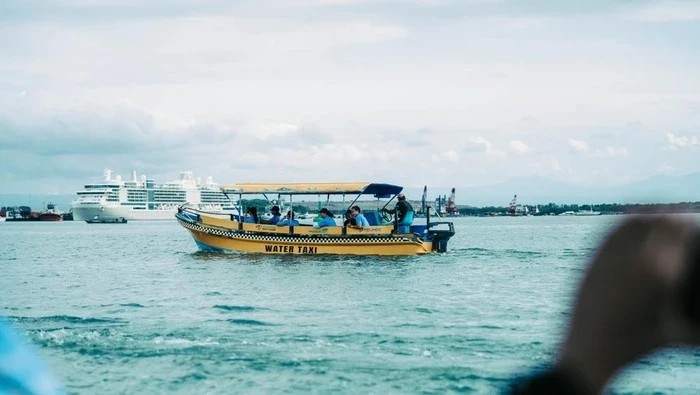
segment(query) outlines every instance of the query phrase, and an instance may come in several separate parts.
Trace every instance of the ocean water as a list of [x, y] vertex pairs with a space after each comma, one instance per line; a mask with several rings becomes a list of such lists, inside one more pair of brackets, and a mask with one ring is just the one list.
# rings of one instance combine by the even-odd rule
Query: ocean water
[[[89, 225], [83, 222], [0, 224], [0, 311], [37, 347], [69, 393], [262, 393], [499, 393], [512, 378], [550, 362], [563, 332], [575, 288], [598, 241], [620, 216], [592, 217], [455, 218], [457, 234], [451, 241], [448, 254], [397, 258], [361, 257], [299, 257], [206, 253], [198, 252], [189, 234], [174, 222], [131, 222], [125, 225]], [[669, 350], [647, 358], [624, 372], [611, 386], [612, 393], [700, 393], [700, 352]]]

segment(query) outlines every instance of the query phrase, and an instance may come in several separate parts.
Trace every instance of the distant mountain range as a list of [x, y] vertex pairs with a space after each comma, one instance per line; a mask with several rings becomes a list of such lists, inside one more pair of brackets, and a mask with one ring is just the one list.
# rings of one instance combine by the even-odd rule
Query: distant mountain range
[[[460, 186], [456, 182], [456, 203], [460, 206], [507, 206], [515, 193], [518, 195], [518, 203], [531, 205], [552, 203], [565, 204], [632, 203], [670, 203], [694, 201], [700, 201], [700, 172], [677, 177], [658, 175], [633, 183], [610, 187], [580, 187], [563, 182], [540, 177], [522, 177], [491, 185], [475, 186]], [[68, 211], [71, 201], [75, 199], [75, 195], [15, 194], [0, 194], [0, 206], [26, 205], [39, 212], [49, 202], [57, 204], [60, 211]], [[430, 200], [434, 201], [437, 195], [449, 194], [451, 187], [432, 187], [428, 184]], [[405, 188], [405, 192], [410, 200], [420, 200], [422, 193], [422, 186]]]
[[[456, 203], [461, 206], [508, 206], [514, 194], [518, 194], [518, 203], [527, 204], [545, 204], [549, 203], [570, 204], [623, 203], [671, 203], [693, 201], [700, 201], [700, 172], [686, 175], [675, 177], [658, 175], [633, 183], [609, 187], [584, 187], [572, 185], [564, 182], [538, 177], [522, 177], [491, 185], [460, 187], [456, 182]], [[433, 188], [429, 187], [428, 196], [433, 200], [438, 195], [449, 194], [451, 188]], [[409, 188], [406, 192], [410, 199], [419, 200], [422, 193], [422, 188]]]

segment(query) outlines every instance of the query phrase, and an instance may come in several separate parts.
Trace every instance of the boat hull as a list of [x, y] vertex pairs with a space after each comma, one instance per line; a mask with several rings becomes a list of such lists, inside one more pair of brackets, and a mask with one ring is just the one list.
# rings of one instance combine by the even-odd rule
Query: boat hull
[[95, 219], [89, 220], [84, 221], [89, 224], [124, 224], [128, 222], [125, 218], [121, 217], [118, 218], [108, 219], [93, 218]]
[[52, 222], [62, 221], [63, 219], [61, 215], [56, 213], [43, 213], [39, 215], [38, 220], [41, 221], [54, 221]]
[[423, 240], [412, 235], [393, 235], [373, 237], [312, 237], [288, 235], [265, 235], [214, 228], [205, 226], [178, 218], [178, 222], [190, 232], [200, 250], [207, 251], [229, 251], [278, 255], [367, 255], [406, 256], [426, 254], [432, 251], [432, 242]]
[[177, 211], [177, 209], [147, 210], [135, 210], [130, 207], [114, 206], [105, 206], [95, 205], [89, 206], [73, 205], [73, 217], [75, 221], [86, 221], [98, 216], [101, 218], [117, 218], [122, 217], [128, 220], [171, 220]]

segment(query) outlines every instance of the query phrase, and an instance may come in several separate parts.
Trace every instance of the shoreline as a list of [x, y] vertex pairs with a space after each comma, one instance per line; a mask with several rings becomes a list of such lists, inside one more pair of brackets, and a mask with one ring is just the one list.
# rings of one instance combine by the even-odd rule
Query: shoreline
[[636, 214], [657, 214], [661, 213], [672, 214], [687, 214], [700, 213], [700, 201], [693, 202], [663, 203], [650, 203], [646, 204], [638, 203], [617, 204], [609, 203], [604, 203], [587, 205], [571, 204], [560, 204], [550, 203], [542, 205], [518, 205], [515, 215], [507, 213], [509, 208], [504, 206], [490, 206], [480, 207], [458, 206], [460, 216], [558, 216], [563, 214], [567, 216], [623, 215]]

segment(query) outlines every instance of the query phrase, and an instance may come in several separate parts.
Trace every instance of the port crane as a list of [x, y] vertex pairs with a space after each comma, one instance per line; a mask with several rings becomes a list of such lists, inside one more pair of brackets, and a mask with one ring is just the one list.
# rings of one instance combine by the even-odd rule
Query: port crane
[[459, 211], [456, 205], [455, 198], [456, 193], [455, 192], [455, 188], [451, 188], [451, 193], [447, 201], [446, 207], [445, 209], [447, 214], [450, 215], [455, 215], [459, 214]]

